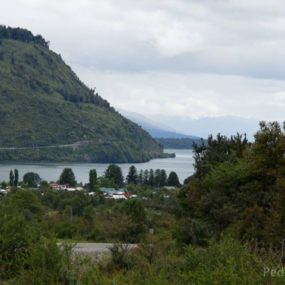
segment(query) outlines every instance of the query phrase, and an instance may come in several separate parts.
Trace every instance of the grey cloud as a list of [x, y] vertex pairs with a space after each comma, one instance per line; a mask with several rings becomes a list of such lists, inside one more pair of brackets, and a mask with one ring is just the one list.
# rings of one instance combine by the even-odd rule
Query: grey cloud
[[[282, 8], [282, 1], [231, 0], [227, 1], [188, 1], [184, 0], [170, 1], [140, 1], [118, 0], [98, 1], [84, 0], [79, 2], [72, 0], [60, 0], [55, 3], [47, 0], [15, 0], [5, 4], [6, 8], [0, 11], [1, 18], [6, 24], [24, 26], [42, 34], [50, 40], [52, 48], [63, 54], [70, 63], [90, 65], [102, 70], [113, 70], [125, 72], [165, 71], [170, 72], [194, 72], [241, 75], [254, 77], [284, 79], [285, 74], [283, 70], [285, 54], [285, 13]], [[17, 6], [18, 10], [13, 9]]]
[[40, 33], [51, 42], [51, 48], [62, 55], [65, 60], [77, 71], [80, 77], [92, 87], [96, 85], [101, 92], [114, 106], [134, 111], [138, 108], [148, 116], [159, 117], [163, 114], [173, 114], [177, 116], [195, 117], [229, 115], [250, 117], [261, 119], [265, 117], [282, 119], [283, 114], [285, 85], [283, 81], [285, 77], [285, 13], [283, 0], [199, 0], [146, 0], [142, 1], [124, 0], [60, 0], [56, 1], [40, 0], [11, 0], [4, 3], [0, 13], [2, 24], [25, 27], [36, 33]]

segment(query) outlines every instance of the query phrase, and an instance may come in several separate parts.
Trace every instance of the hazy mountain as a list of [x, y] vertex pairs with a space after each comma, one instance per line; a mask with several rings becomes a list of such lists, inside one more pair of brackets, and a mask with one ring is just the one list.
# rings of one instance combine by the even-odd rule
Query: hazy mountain
[[122, 116], [111, 107], [108, 102], [83, 84], [69, 66], [66, 65], [60, 56], [49, 49], [49, 44], [40, 36], [35, 36], [30, 32], [19, 28], [15, 29], [0, 26], [0, 160], [75, 161], [106, 162], [139, 162], [163, 156], [163, 151], [159, 144], [146, 132], [140, 127]]
[[188, 138], [198, 139], [200, 137], [189, 135], [187, 135], [179, 132], [174, 129], [163, 124], [150, 119], [140, 114], [134, 112], [130, 112], [125, 110], [119, 109], [119, 112], [126, 117], [132, 121], [139, 125], [151, 135], [152, 137], [157, 138]]
[[254, 135], [259, 128], [259, 121], [255, 119], [250, 119], [239, 117], [232, 116], [214, 117], [208, 117], [197, 119], [192, 119], [180, 117], [168, 117], [166, 116], [161, 119], [171, 127], [176, 127], [178, 131], [182, 132], [186, 134], [194, 134], [203, 138], [207, 138], [209, 134], [215, 135], [218, 133], [229, 136], [234, 135], [238, 132], [241, 133], [247, 133], [249, 139], [252, 139]]

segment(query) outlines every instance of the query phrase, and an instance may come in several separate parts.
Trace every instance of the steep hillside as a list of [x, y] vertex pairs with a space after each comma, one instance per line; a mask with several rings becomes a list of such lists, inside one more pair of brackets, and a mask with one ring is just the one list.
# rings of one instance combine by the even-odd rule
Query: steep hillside
[[116, 162], [134, 162], [145, 161], [155, 157], [163, 156], [162, 148], [142, 129], [116, 112], [109, 104], [96, 93], [85, 86], [71, 69], [65, 64], [60, 55], [49, 50], [47, 42], [40, 36], [34, 37], [30, 32], [20, 29], [6, 29], [0, 26], [0, 161], [9, 160], [60, 161]]

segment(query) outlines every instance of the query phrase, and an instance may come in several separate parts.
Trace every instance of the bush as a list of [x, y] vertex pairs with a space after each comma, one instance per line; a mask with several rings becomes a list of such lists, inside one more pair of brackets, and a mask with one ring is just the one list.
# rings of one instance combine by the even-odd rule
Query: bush
[[285, 280], [285, 276], [279, 277], [272, 280], [269, 275], [264, 276], [264, 268], [280, 268], [279, 260], [273, 260], [268, 256], [259, 256], [251, 250], [248, 246], [240, 244], [237, 240], [230, 239], [226, 239], [217, 243], [213, 243], [206, 249], [190, 246], [186, 248], [186, 270], [185, 274], [187, 282], [190, 284], [205, 285], [209, 284], [210, 285], [230, 284], [234, 285], [245, 284], [255, 285], [266, 284], [284, 284]]

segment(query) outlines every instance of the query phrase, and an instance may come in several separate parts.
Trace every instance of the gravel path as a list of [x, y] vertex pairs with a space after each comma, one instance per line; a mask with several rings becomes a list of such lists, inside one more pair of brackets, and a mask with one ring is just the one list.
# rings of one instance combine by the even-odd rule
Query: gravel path
[[[76, 243], [73, 248], [72, 251], [77, 254], [88, 255], [92, 256], [110, 254], [110, 248], [114, 246], [114, 243], [83, 243], [79, 242], [81, 243]], [[137, 247], [137, 244], [123, 244], [123, 246], [129, 249], [132, 249]], [[62, 243], [59, 243], [59, 247], [60, 245]]]

